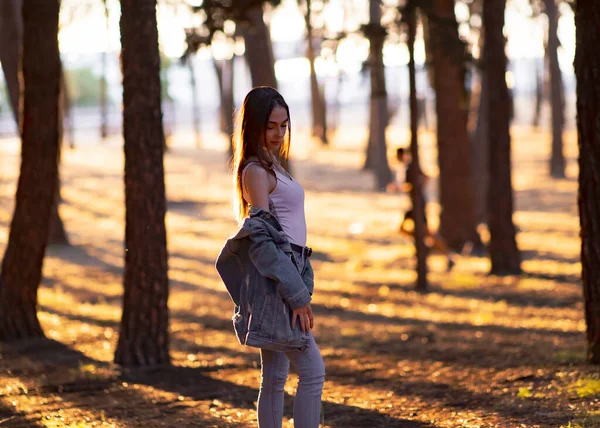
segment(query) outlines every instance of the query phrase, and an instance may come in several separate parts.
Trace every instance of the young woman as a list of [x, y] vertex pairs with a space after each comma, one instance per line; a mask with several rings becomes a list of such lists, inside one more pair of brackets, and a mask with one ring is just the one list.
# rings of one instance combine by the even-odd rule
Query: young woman
[[304, 191], [300, 183], [290, 176], [284, 167], [289, 149], [291, 124], [288, 105], [275, 89], [268, 87], [257, 87], [248, 93], [238, 114], [233, 165], [236, 215], [242, 226], [238, 233], [227, 241], [217, 261], [217, 268], [235, 305], [233, 321], [238, 340], [243, 344], [260, 348], [262, 375], [258, 403], [258, 424], [260, 428], [282, 427], [284, 387], [291, 363], [299, 378], [294, 408], [294, 426], [301, 428], [317, 428], [320, 422], [321, 398], [325, 374], [324, 363], [311, 331], [315, 323], [310, 303], [314, 286], [313, 273], [309, 258], [312, 250], [306, 246], [307, 238], [304, 205]]

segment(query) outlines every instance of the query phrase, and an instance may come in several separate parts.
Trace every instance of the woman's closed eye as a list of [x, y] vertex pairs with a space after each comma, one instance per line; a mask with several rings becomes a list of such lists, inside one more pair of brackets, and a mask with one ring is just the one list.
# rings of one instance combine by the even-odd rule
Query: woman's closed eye
[[[274, 126], [270, 125], [266, 128], [269, 130], [273, 130], [277, 129], [277, 126]], [[285, 131], [287, 131], [288, 126], [286, 123], [285, 125], [281, 125], [280, 128]]]

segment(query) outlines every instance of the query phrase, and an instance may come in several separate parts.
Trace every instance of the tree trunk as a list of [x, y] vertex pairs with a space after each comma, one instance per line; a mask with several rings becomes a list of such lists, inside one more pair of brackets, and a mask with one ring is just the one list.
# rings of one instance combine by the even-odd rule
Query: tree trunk
[[58, 30], [59, 0], [23, 0], [23, 26], [24, 30], [22, 64], [23, 87], [21, 93], [23, 100], [23, 112], [21, 168], [16, 197], [16, 204], [10, 230], [9, 238], [0, 273], [0, 341], [5, 341], [44, 336], [37, 315], [37, 292], [42, 276], [42, 267], [50, 225], [50, 218], [56, 194], [58, 179], [59, 123], [59, 104], [61, 65], [58, 46]]
[[232, 138], [234, 130], [234, 122], [233, 118], [234, 110], [234, 97], [233, 93], [234, 69], [234, 59], [227, 59], [219, 61], [213, 58], [213, 61], [218, 80], [220, 92], [221, 116], [221, 131], [228, 136], [229, 144], [228, 153], [229, 157], [233, 156], [233, 142]]
[[48, 238], [48, 245], [70, 245], [66, 231], [63, 223], [59, 213], [59, 208], [61, 200], [60, 191], [60, 177], [57, 188], [57, 194], [53, 206], [50, 221], [50, 230]]
[[[371, 119], [376, 112], [373, 111], [374, 107], [373, 103], [370, 103], [369, 108], [369, 131], [367, 145], [365, 153], [365, 161], [363, 165], [362, 169], [366, 171], [367, 170], [376, 171], [376, 162], [375, 158], [378, 150], [376, 146], [375, 140], [373, 137], [373, 130], [371, 126]], [[389, 116], [385, 116], [385, 128], [389, 123]], [[372, 65], [371, 60], [371, 56], [369, 54], [369, 58], [367, 62], [370, 68]]]
[[411, 197], [413, 208], [414, 230], [414, 238], [417, 262], [417, 277], [416, 290], [423, 292], [428, 289], [427, 270], [427, 249], [425, 243], [425, 222], [424, 207], [425, 203], [422, 197], [418, 141], [418, 119], [419, 115], [416, 88], [416, 71], [414, 55], [414, 46], [416, 34], [416, 10], [409, 10], [407, 19], [408, 27], [409, 72], [410, 90], [410, 106], [411, 140], [410, 148], [411, 154], [411, 175], [410, 179], [413, 184], [411, 191]]
[[[474, 180], [472, 182], [475, 205], [476, 220], [478, 224], [487, 224], [488, 199], [489, 187], [489, 135], [488, 131], [489, 91], [488, 76], [482, 65], [479, 68], [479, 82], [480, 86], [478, 98], [477, 115], [476, 124], [471, 144], [472, 146], [472, 152], [471, 156]], [[480, 42], [480, 47], [482, 53], [485, 48], [485, 44]]]
[[558, 9], [554, 0], [545, 0], [546, 11], [548, 18], [548, 36], [547, 53], [549, 65], [551, 96], [552, 128], [552, 145], [550, 165], [550, 173], [553, 178], [565, 178], [565, 160], [563, 152], [564, 107], [564, 93], [562, 75], [558, 60], [558, 56], [557, 51], [559, 46], [558, 31]]
[[322, 141], [324, 145], [328, 145], [329, 143], [327, 135], [329, 129], [328, 122], [327, 117], [328, 119], [328, 107], [326, 97], [326, 93], [324, 84], [319, 84], [318, 88], [319, 102], [320, 108], [319, 112], [320, 116], [319, 121], [322, 131]]
[[193, 59], [195, 58], [190, 55], [186, 59], [190, 76], [190, 80], [192, 95], [192, 119], [195, 138], [196, 146], [198, 149], [201, 145], [200, 118], [200, 110], [198, 100], [197, 89], [197, 85], [195, 73], [195, 69]]
[[[365, 171], [370, 170], [374, 170], [374, 162], [372, 153], [375, 151], [370, 129], [369, 128], [369, 133], [368, 138], [367, 145], [365, 153], [365, 161], [362, 168]], [[372, 106], [370, 103], [369, 110], [369, 118], [373, 117]]]
[[473, 177], [477, 178], [473, 180], [476, 220], [478, 224], [487, 224], [489, 184], [490, 177], [489, 172], [489, 144], [488, 121], [489, 99], [489, 87], [487, 74], [481, 69], [481, 89], [479, 97], [478, 115], [476, 128], [474, 134], [472, 144], [472, 153]]
[[277, 82], [275, 74], [274, 59], [269, 31], [263, 19], [263, 11], [262, 4], [258, 3], [245, 11], [245, 19], [237, 22], [242, 27], [240, 29], [245, 41], [245, 55], [249, 68], [253, 87], [260, 86], [269, 86], [277, 89]]
[[[3, 53], [2, 58], [3, 66], [6, 61], [4, 70], [5, 78], [8, 83], [12, 106], [18, 128], [20, 118], [18, 117], [20, 92], [18, 73], [19, 51], [23, 38], [22, 0], [12, 0], [4, 3], [0, 7], [0, 31], [4, 32], [3, 36], [9, 38], [2, 41], [7, 40], [17, 45], [4, 46], [0, 40], [0, 49]], [[65, 120], [69, 123], [70, 143], [73, 144], [72, 125], [69, 115], [70, 111], [70, 105], [64, 72], [61, 66], [59, 110], [59, 147], [62, 141]], [[52, 210], [48, 244], [55, 244], [68, 245], [68, 240], [62, 220], [59, 215], [58, 206], [60, 199], [58, 195]], [[15, 17], [6, 22], [9, 16]], [[10, 9], [18, 6], [20, 9]], [[17, 95], [12, 95], [15, 90]], [[59, 189], [56, 194], [61, 194]]]
[[468, 132], [468, 97], [465, 87], [465, 48], [458, 35], [458, 25], [454, 11], [454, 0], [435, 0], [435, 12], [429, 14], [428, 25], [430, 32], [430, 46], [432, 50], [433, 78], [436, 95], [437, 131], [440, 199], [441, 210], [439, 231], [453, 250], [459, 251], [469, 242], [475, 247], [480, 249], [483, 245], [476, 229], [477, 225], [472, 185], [473, 179], [471, 164], [471, 150]]
[[124, 287], [123, 310], [115, 359], [118, 364], [140, 366], [169, 363], [169, 316], [167, 302], [169, 293], [165, 220], [166, 206], [163, 158], [164, 131], [162, 126], [160, 68], [156, 14], [156, 0], [122, 0], [120, 25], [122, 49], [123, 91], [123, 119], [125, 163], [125, 198], [126, 210]]
[[310, 68], [311, 105], [312, 109], [312, 136], [320, 139], [323, 144], [328, 144], [325, 121], [326, 120], [324, 102], [324, 97], [319, 86], [315, 68], [315, 55], [313, 41], [313, 29], [311, 21], [312, 0], [306, 0], [305, 22], [307, 34], [306, 38], [307, 42], [307, 58], [309, 62]]
[[[376, 149], [372, 133], [371, 120], [373, 116], [373, 103], [369, 103], [369, 129], [367, 145], [365, 153], [365, 161], [362, 168], [365, 171], [370, 170], [374, 171], [376, 164], [374, 157], [377, 150]], [[373, 66], [373, 55], [372, 51], [370, 51], [362, 72], [366, 76], [367, 71], [370, 71]]]
[[385, 133], [388, 119], [387, 97], [383, 59], [383, 46], [386, 34], [385, 30], [381, 25], [381, 6], [379, 0], [370, 0], [370, 23], [367, 27], [367, 36], [370, 42], [370, 73], [371, 85], [370, 108], [370, 135], [369, 154], [372, 160], [372, 168], [376, 177], [377, 190], [385, 190], [387, 185], [391, 182], [392, 176], [387, 159], [386, 137]]
[[[68, 237], [62, 220], [59, 213], [59, 205], [62, 200], [61, 193], [60, 169], [57, 175], [57, 187], [50, 220], [50, 230], [48, 238], [48, 245], [69, 245]], [[60, 88], [59, 111], [59, 147], [57, 163], [60, 167], [61, 162], [62, 143], [64, 138], [65, 122], [65, 118], [69, 118], [70, 114], [70, 103], [66, 85], [66, 81], [64, 71], [61, 66]], [[70, 119], [68, 119], [69, 131], [72, 128]], [[73, 144], [73, 140], [70, 136], [70, 143]]]
[[0, 58], [11, 103], [12, 110], [17, 124], [19, 123], [19, 81], [18, 77], [19, 57], [19, 51], [23, 35], [22, 8], [22, 0], [2, 0], [0, 3]]
[[577, 81], [577, 121], [579, 154], [579, 189], [578, 198], [582, 243], [581, 249], [582, 277], [588, 349], [587, 358], [590, 363], [600, 364], [600, 188], [597, 183], [600, 172], [600, 99], [600, 52], [598, 48], [600, 41], [600, 4], [595, 0], [579, 0], [575, 3], [576, 51], [574, 64]]
[[505, 52], [505, 39], [503, 33], [506, 0], [484, 1], [483, 12], [483, 23], [485, 34], [485, 47], [483, 53], [483, 67], [488, 79], [489, 106], [494, 108], [487, 108], [487, 116], [489, 144], [489, 166], [490, 176], [488, 198], [488, 225], [490, 232], [489, 250], [491, 258], [491, 274], [521, 274], [520, 262], [521, 258], [516, 242], [516, 233], [513, 221], [513, 197], [511, 173], [510, 99], [506, 80], [507, 60]]

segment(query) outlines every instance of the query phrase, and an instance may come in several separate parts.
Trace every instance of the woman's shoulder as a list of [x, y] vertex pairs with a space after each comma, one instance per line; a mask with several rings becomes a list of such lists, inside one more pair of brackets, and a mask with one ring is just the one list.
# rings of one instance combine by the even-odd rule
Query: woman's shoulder
[[251, 187], [263, 187], [264, 183], [266, 183], [270, 193], [275, 188], [277, 180], [276, 175], [272, 167], [261, 162], [257, 157], [253, 156], [253, 157], [248, 158], [243, 168], [242, 179], [246, 186]]
[[263, 165], [258, 162], [248, 162], [244, 167], [245, 176], [249, 178], [257, 178], [268, 177], [269, 171]]
[[244, 175], [248, 174], [252, 174], [262, 176], [263, 174], [270, 175], [275, 175], [274, 168], [271, 167], [262, 163], [258, 158], [253, 156], [248, 159], [245, 163], [243, 167]]
[[269, 193], [274, 189], [276, 182], [273, 171], [268, 169], [259, 162], [248, 162], [243, 171], [243, 181], [246, 188], [250, 190], [253, 189], [265, 189]]

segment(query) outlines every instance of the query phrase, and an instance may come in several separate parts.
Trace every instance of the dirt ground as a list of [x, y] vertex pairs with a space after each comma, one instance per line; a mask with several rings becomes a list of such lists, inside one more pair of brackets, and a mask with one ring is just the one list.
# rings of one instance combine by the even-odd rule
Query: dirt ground
[[[319, 148], [301, 133], [293, 136], [293, 172], [306, 188], [307, 219], [316, 277], [314, 304], [317, 339], [326, 363], [327, 379], [323, 396], [324, 427], [600, 427], [600, 378], [598, 368], [586, 365], [583, 311], [580, 277], [575, 134], [567, 134], [568, 179], [548, 179], [548, 135], [525, 129], [513, 130], [518, 239], [526, 273], [519, 277], [490, 277], [488, 258], [462, 255], [452, 273], [446, 273], [444, 259], [438, 255], [430, 256], [430, 293], [414, 293], [413, 245], [395, 232], [408, 201], [405, 196], [373, 192], [374, 178], [360, 170], [364, 129], [347, 129], [330, 148]], [[182, 137], [166, 155], [170, 268], [171, 347], [173, 366], [147, 369], [124, 369], [112, 363], [119, 325], [122, 285], [124, 217], [121, 145], [117, 138], [105, 144], [89, 144], [63, 152], [61, 212], [72, 246], [48, 248], [39, 295], [39, 316], [48, 339], [0, 346], [0, 426], [5, 427], [253, 427], [259, 382], [258, 351], [238, 345], [231, 326], [232, 304], [214, 269], [214, 260], [226, 237], [236, 232], [230, 204], [230, 184], [221, 137], [214, 136], [208, 145], [197, 150]], [[18, 168], [19, 147], [15, 140], [3, 140], [0, 149], [0, 251], [6, 244]], [[422, 134], [423, 169], [435, 176], [432, 134]], [[296, 379], [293, 374], [288, 381], [284, 427], [293, 427], [292, 410]], [[405, 131], [390, 129], [390, 145], [407, 140]], [[433, 203], [428, 207], [433, 220], [439, 208]]]

